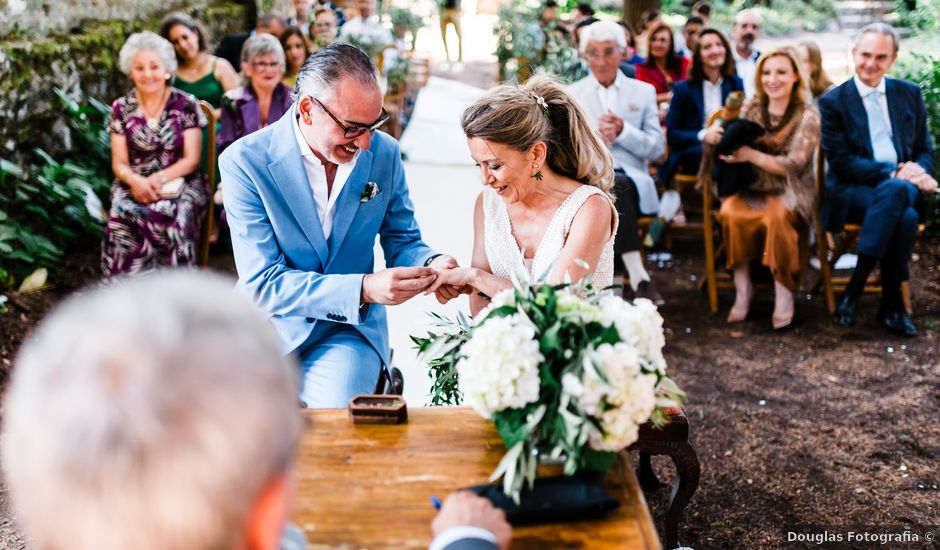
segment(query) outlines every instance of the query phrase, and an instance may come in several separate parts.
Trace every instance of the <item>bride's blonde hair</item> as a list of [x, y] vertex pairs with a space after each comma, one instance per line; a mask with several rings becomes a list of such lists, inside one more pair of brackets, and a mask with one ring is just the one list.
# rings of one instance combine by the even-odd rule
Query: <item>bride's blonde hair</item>
[[554, 78], [544, 75], [535, 75], [522, 85], [500, 85], [490, 90], [464, 111], [461, 123], [467, 138], [480, 138], [526, 152], [538, 141], [543, 141], [547, 146], [546, 162], [553, 171], [582, 183], [597, 187], [610, 195], [613, 182], [613, 160], [599, 133], [590, 125], [582, 108]]

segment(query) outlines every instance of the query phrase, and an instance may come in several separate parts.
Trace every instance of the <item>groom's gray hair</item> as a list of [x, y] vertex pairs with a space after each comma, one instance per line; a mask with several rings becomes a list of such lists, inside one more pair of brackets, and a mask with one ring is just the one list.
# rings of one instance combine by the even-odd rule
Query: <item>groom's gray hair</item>
[[302, 429], [296, 404], [296, 366], [281, 353], [278, 338], [252, 303], [232, 294], [232, 281], [203, 273], [176, 271], [122, 281], [69, 299], [44, 321], [19, 354], [3, 410], [3, 470], [17, 512], [35, 547], [107, 550], [185, 550], [235, 547], [252, 505], [265, 484], [287, 473]]
[[308, 95], [322, 101], [331, 100], [336, 84], [344, 77], [351, 77], [366, 86], [378, 86], [376, 65], [367, 54], [357, 47], [347, 43], [336, 42], [316, 52], [307, 58], [298, 73], [295, 87], [292, 93], [293, 103], [298, 103], [301, 97]]

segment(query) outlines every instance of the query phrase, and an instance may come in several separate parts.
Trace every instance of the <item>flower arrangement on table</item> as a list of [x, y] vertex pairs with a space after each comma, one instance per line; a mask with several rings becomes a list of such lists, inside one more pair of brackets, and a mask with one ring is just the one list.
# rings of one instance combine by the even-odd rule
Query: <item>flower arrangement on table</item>
[[467, 404], [484, 417], [493, 421], [508, 449], [489, 481], [503, 477], [503, 491], [517, 502], [524, 482], [533, 487], [539, 460], [563, 461], [565, 475], [587, 470], [607, 471], [618, 452], [637, 440], [639, 426], [648, 421], [661, 426], [667, 418], [663, 408], [680, 406], [686, 395], [665, 375], [663, 321], [652, 302], [644, 299], [627, 302], [611, 292], [599, 292], [582, 283], [555, 285], [519, 284], [494, 296], [489, 306], [472, 321], [461, 313], [454, 322], [434, 313], [437, 330], [426, 337], [411, 337], [429, 366], [432, 380], [431, 401], [432, 405]]

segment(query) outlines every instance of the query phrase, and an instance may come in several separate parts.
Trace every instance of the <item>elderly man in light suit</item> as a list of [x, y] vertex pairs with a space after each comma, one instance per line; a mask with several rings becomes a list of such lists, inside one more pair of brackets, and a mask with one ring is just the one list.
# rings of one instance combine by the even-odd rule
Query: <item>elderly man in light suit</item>
[[[221, 155], [219, 164], [226, 192], [224, 197], [239, 279], [237, 288], [265, 311], [279, 333], [284, 352], [297, 354], [302, 368], [301, 400], [309, 407], [342, 407], [352, 395], [372, 392], [390, 359], [385, 305], [402, 303], [426, 289], [436, 278], [436, 270], [457, 266], [453, 257], [436, 254], [424, 243], [414, 217], [397, 142], [377, 129], [386, 119], [373, 63], [360, 49], [339, 42], [316, 52], [301, 67], [294, 92], [294, 108], [276, 123], [235, 142]], [[375, 237], [379, 236], [389, 268], [373, 273]]]
[[655, 184], [648, 171], [648, 162], [662, 156], [665, 146], [664, 135], [659, 120], [655, 89], [649, 84], [628, 78], [619, 71], [619, 63], [627, 44], [622, 28], [612, 21], [597, 21], [581, 32], [580, 49], [589, 66], [591, 74], [571, 85], [570, 92], [579, 100], [592, 124], [599, 130], [610, 149], [617, 168], [615, 176], [615, 190], [620, 223], [615, 241], [615, 250], [622, 258], [629, 276], [631, 285], [637, 296], [649, 298], [659, 305], [663, 302], [642, 262], [636, 220], [638, 214], [652, 215], [659, 211], [659, 202]]

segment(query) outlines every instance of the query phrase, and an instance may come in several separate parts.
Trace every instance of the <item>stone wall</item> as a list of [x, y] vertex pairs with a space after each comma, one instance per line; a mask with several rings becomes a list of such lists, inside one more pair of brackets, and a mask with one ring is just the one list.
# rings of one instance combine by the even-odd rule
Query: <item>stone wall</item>
[[[107, 104], [130, 88], [130, 82], [117, 66], [118, 51], [129, 35], [140, 30], [156, 30], [160, 20], [169, 10], [164, 2], [159, 12], [153, 11], [148, 18], [102, 20], [84, 23], [74, 31], [52, 33], [40, 38], [13, 35], [8, 39], [0, 41], [0, 157], [22, 161], [36, 147], [41, 147], [54, 155], [71, 150], [71, 139], [61, 104], [53, 90], [58, 87], [77, 99], [93, 97]], [[245, 8], [229, 1], [211, 5], [190, 5], [184, 10], [206, 23], [213, 37], [219, 38], [227, 33], [242, 32]], [[154, 6], [159, 3], [154, 0], [135, 0], [127, 6]], [[13, 3], [25, 0], [8, 0], [7, 11]], [[26, 0], [30, 4], [45, 4]], [[72, 3], [93, 4], [89, 1]]]

